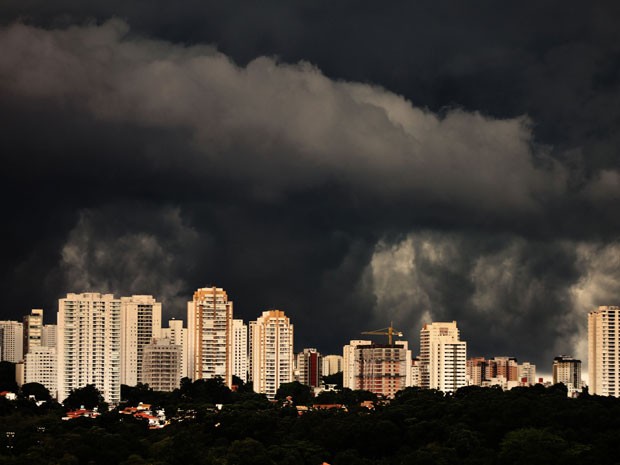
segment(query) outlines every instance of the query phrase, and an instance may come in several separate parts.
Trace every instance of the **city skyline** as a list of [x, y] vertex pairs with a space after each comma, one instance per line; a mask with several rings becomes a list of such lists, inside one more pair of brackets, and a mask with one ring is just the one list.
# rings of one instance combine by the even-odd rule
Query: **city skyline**
[[[200, 359], [201, 349], [197, 349], [193, 340], [188, 323], [194, 317], [196, 301], [187, 302], [189, 316], [186, 320], [173, 318], [169, 320], [167, 329], [163, 324], [165, 320], [161, 318], [162, 306], [153, 295], [114, 296], [114, 294], [88, 293], [78, 294], [70, 293], [64, 298], [59, 300], [59, 306], [70, 296], [77, 297], [86, 296], [86, 300], [92, 300], [93, 296], [101, 296], [105, 300], [110, 300], [121, 304], [120, 373], [121, 384], [133, 385], [138, 381], [143, 349], [147, 343], [164, 338], [182, 347], [180, 366], [181, 377], [188, 376], [194, 380], [202, 377], [221, 376], [230, 385], [231, 373], [246, 381], [242, 366], [247, 370], [248, 380], [251, 381], [251, 327], [254, 322], [234, 318], [232, 311], [233, 301], [229, 300], [227, 291], [221, 288], [211, 287], [198, 289], [194, 294], [194, 299], [198, 299], [199, 304], [214, 312], [214, 302], [227, 313], [225, 318], [218, 317], [221, 335], [215, 337], [209, 336], [215, 342], [206, 353], [213, 353], [214, 347], [218, 347], [217, 339], [226, 340], [226, 361], [222, 360], [214, 365], [212, 361], [206, 362], [208, 366], [217, 367], [218, 363], [226, 369], [204, 372], [202, 376], [192, 368], [191, 353]], [[518, 351], [509, 355], [495, 352], [480, 354], [467, 352], [466, 342], [458, 339], [460, 332], [454, 322], [428, 322], [423, 325], [418, 336], [409, 337], [394, 329], [394, 337], [398, 336], [397, 343], [405, 343], [405, 349], [411, 348], [409, 357], [425, 357], [423, 353], [428, 353], [423, 335], [433, 327], [449, 328], [445, 334], [450, 336], [451, 342], [463, 347], [463, 353], [467, 353], [467, 359], [493, 357], [495, 359], [525, 360]], [[51, 337], [52, 344], [43, 343], [43, 347], [56, 347], [56, 324], [50, 324], [49, 315], [43, 320], [43, 309], [33, 309], [30, 314], [24, 315], [24, 324], [18, 321], [6, 320], [0, 322], [9, 328], [20, 326], [9, 333], [4, 332], [18, 342], [8, 345], [20, 349], [26, 345], [27, 337], [23, 328], [31, 315], [37, 315], [37, 321], [43, 341]], [[334, 354], [341, 354], [343, 348], [345, 355], [350, 344], [359, 345], [375, 345], [381, 347], [388, 332], [382, 331], [361, 332], [366, 335], [375, 333], [373, 340], [343, 340], [333, 342], [339, 347], [334, 353], [320, 349], [321, 357]], [[539, 366], [537, 378], [544, 378], [547, 382], [552, 376], [552, 371], [558, 358], [568, 356], [554, 356], [553, 366], [544, 362]], [[291, 346], [292, 353], [297, 357], [307, 351], [314, 351], [318, 349], [303, 347], [296, 344]], [[585, 358], [583, 380], [588, 381], [588, 357]], [[25, 358], [17, 355], [9, 355], [7, 360], [17, 362]], [[239, 347], [235, 341], [239, 338], [243, 338]], [[249, 353], [243, 354], [243, 347], [247, 347]], [[274, 310], [268, 310], [261, 313], [277, 312], [284, 313]], [[353, 385], [353, 381], [345, 381], [345, 385]], [[517, 379], [507, 375], [506, 380]], [[54, 328], [53, 334], [46, 328]], [[460, 384], [447, 390], [455, 390]], [[345, 374], [352, 369], [344, 368]], [[227, 328], [224, 333], [221, 328]]]
[[587, 313], [601, 305], [620, 304], [620, 219], [616, 213], [620, 190], [620, 5], [610, 0], [589, 4], [573, 1], [479, 3], [464, 5], [456, 0], [341, 3], [290, 1], [260, 5], [242, 0], [155, 2], [6, 0], [0, 10], [0, 104], [3, 204], [3, 254], [0, 264], [1, 319], [17, 319], [33, 308], [52, 310], [65, 291], [157, 296], [165, 318], [184, 318], [188, 296], [199, 286], [216, 284], [232, 291], [236, 316], [248, 321], [263, 309], [283, 309], [296, 325], [295, 343], [334, 353], [340, 343], [393, 321], [412, 341], [424, 322], [456, 320], [471, 353], [514, 355], [542, 367], [560, 353], [587, 360]]

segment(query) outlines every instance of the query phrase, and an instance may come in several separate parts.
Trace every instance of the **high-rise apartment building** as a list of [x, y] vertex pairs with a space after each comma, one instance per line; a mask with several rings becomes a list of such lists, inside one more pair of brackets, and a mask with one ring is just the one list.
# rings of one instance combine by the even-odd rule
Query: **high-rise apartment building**
[[327, 355], [322, 357], [322, 372], [323, 376], [327, 376], [335, 374], [343, 371], [343, 356], [339, 355]]
[[343, 388], [356, 389], [356, 374], [358, 370], [356, 366], [356, 346], [364, 346], [371, 345], [373, 341], [365, 340], [351, 340], [351, 342], [343, 347]]
[[573, 357], [565, 355], [561, 355], [554, 358], [552, 369], [553, 377], [553, 384], [562, 383], [567, 386], [570, 395], [572, 391], [576, 392], [580, 390], [582, 385], [581, 372], [581, 360], [574, 359]]
[[484, 382], [488, 380], [487, 375], [487, 368], [488, 362], [485, 357], [472, 357], [467, 359], [466, 366], [466, 381], [467, 385], [482, 386]]
[[102, 394], [106, 402], [114, 404], [120, 403], [121, 345], [121, 300], [116, 298], [111, 294], [89, 293], [70, 294], [59, 300], [57, 324], [57, 378], [58, 400], [64, 401], [72, 389], [81, 388], [92, 383]]
[[198, 289], [194, 294], [192, 301], [188, 302], [188, 336], [189, 376], [194, 380], [221, 377], [228, 387], [232, 386], [233, 358], [233, 338], [232, 331], [233, 309], [233, 302], [228, 300], [227, 294], [222, 288], [213, 287]]
[[620, 306], [600, 306], [597, 310], [591, 311], [588, 317], [588, 344], [589, 390], [590, 394], [620, 397]]
[[518, 380], [520, 384], [525, 385], [534, 385], [537, 383], [536, 374], [536, 365], [529, 362], [524, 362], [518, 365]]
[[444, 392], [452, 392], [466, 385], [466, 342], [460, 340], [460, 334], [455, 320], [451, 322], [436, 322], [424, 325], [421, 331], [420, 360], [420, 369], [421, 387], [429, 389], [437, 389]]
[[184, 328], [182, 320], [177, 320], [173, 318], [168, 323], [168, 328], [162, 328], [161, 333], [162, 338], [166, 338], [171, 340], [171, 343], [182, 347], [180, 375], [181, 378], [188, 377], [188, 355], [187, 332], [187, 328]]
[[53, 398], [57, 398], [57, 365], [56, 348], [40, 347], [32, 347], [25, 356], [24, 365], [24, 383], [37, 383], [41, 384], [47, 388]]
[[42, 335], [41, 344], [43, 347], [54, 348], [56, 347], [57, 337], [57, 325], [53, 324], [47, 324], [43, 326], [42, 331]]
[[30, 314], [23, 317], [23, 354], [24, 356], [33, 348], [42, 346], [43, 318], [43, 309], [32, 309]]
[[233, 336], [233, 375], [238, 376], [245, 384], [248, 380], [248, 326], [240, 319], [234, 319], [232, 332]]
[[170, 392], [179, 387], [181, 376], [182, 346], [173, 343], [171, 339], [165, 338], [154, 338], [151, 343], [144, 346], [143, 350], [144, 352], [142, 368], [142, 382], [149, 385], [154, 391]]
[[420, 362], [419, 358], [415, 357], [412, 357], [411, 372], [411, 386], [416, 387], [420, 387], [421, 383], [420, 374]]
[[23, 360], [23, 325], [21, 322], [8, 320], [0, 321], [0, 327], [2, 330], [3, 335], [2, 342], [1, 360], [17, 363]]
[[301, 383], [313, 387], [320, 387], [322, 383], [322, 358], [320, 353], [314, 348], [306, 348], [296, 356], [296, 364], [297, 380]]
[[363, 341], [352, 341], [344, 350], [345, 366], [349, 365], [347, 369], [347, 387], [356, 390], [367, 390], [379, 395], [391, 398], [399, 391], [412, 385], [412, 356], [406, 341], [396, 341], [392, 344], [360, 343]]
[[507, 382], [518, 381], [518, 366], [517, 359], [513, 357], [507, 357], [503, 356], [501, 357], [495, 357], [492, 359], [487, 361], [486, 374], [486, 379], [488, 380], [494, 378], [504, 378]]
[[293, 352], [294, 332], [294, 326], [284, 312], [279, 310], [267, 310], [256, 321], [250, 322], [251, 333], [250, 347], [252, 362], [252, 379], [254, 392], [266, 394], [269, 399], [273, 399], [280, 385], [294, 380], [294, 356]]
[[121, 384], [134, 386], [143, 381], [142, 376], [143, 348], [155, 338], [160, 338], [162, 305], [151, 295], [134, 295], [130, 297], [121, 297]]

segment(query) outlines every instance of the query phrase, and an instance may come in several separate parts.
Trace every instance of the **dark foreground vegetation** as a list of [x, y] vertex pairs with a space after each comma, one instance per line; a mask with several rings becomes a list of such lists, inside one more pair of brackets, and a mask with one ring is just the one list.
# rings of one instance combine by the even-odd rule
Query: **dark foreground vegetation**
[[[143, 422], [111, 410], [95, 419], [60, 420], [66, 409], [55, 403], [47, 402], [39, 406], [25, 395], [16, 401], [0, 400], [0, 464], [238, 464], [343, 465], [370, 464], [557, 464], [573, 463], [602, 465], [620, 463], [620, 400], [586, 395], [578, 399], [569, 399], [563, 386], [520, 388], [507, 392], [492, 388], [467, 387], [450, 396], [434, 391], [411, 388], [401, 392], [389, 405], [378, 405], [374, 411], [351, 404], [347, 410], [310, 410], [300, 415], [294, 405], [270, 402], [245, 387], [234, 393], [217, 381], [186, 383], [174, 393], [156, 393], [143, 386], [124, 388], [123, 397], [133, 406], [139, 401], [156, 403], [166, 409], [167, 417], [177, 417], [169, 427], [150, 431]], [[370, 393], [346, 391], [342, 394], [324, 394], [323, 400], [356, 402], [374, 397]], [[295, 382], [280, 392], [280, 398], [292, 394], [297, 403], [314, 403]], [[92, 399], [92, 392], [78, 393], [78, 401], [97, 404], [102, 399]], [[219, 411], [213, 404], [225, 404]]]

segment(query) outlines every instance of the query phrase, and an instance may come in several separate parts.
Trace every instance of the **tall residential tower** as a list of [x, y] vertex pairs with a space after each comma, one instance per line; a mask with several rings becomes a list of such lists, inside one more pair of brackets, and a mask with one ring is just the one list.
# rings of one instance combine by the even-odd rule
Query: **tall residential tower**
[[194, 380], [221, 377], [228, 387], [232, 386], [233, 360], [233, 336], [232, 331], [233, 309], [233, 302], [228, 300], [227, 294], [222, 288], [213, 287], [198, 289], [194, 294], [192, 301], [188, 302], [188, 339], [189, 377]]
[[117, 299], [111, 294], [83, 293], [81, 294], [68, 294], [66, 298], [59, 299], [59, 306], [57, 322], [57, 378], [58, 400], [62, 402], [69, 394], [72, 389], [80, 388], [92, 383], [102, 394], [106, 402], [115, 404], [120, 402], [121, 348], [121, 299]]
[[421, 388], [436, 389], [445, 392], [453, 392], [466, 385], [466, 342], [460, 340], [460, 334], [455, 321], [451, 322], [437, 322], [425, 324], [421, 332], [420, 359], [420, 366]]
[[43, 320], [43, 309], [32, 309], [30, 314], [23, 317], [23, 354], [24, 356], [33, 348], [42, 346]]
[[600, 306], [597, 310], [591, 311], [588, 316], [589, 380], [589, 394], [620, 397], [620, 306]]
[[142, 378], [143, 352], [146, 345], [152, 342], [152, 338], [160, 338], [162, 305], [153, 297], [149, 295], [133, 295], [132, 297], [121, 297], [121, 384], [132, 386], [145, 382]]
[[250, 322], [250, 342], [252, 362], [252, 377], [254, 392], [266, 394], [269, 399], [273, 399], [280, 385], [294, 380], [294, 364], [293, 343], [294, 327], [283, 311], [277, 310], [264, 311], [256, 321]]

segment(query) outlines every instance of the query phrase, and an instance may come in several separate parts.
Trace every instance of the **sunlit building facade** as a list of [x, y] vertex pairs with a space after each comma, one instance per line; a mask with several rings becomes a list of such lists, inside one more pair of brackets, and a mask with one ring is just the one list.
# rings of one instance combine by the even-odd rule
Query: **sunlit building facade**
[[588, 317], [588, 354], [589, 390], [590, 394], [619, 397], [620, 393], [620, 306], [600, 306], [597, 310], [591, 311]]
[[248, 380], [248, 326], [240, 319], [234, 319], [232, 332], [233, 336], [233, 375], [238, 376], [245, 384]]
[[335, 374], [343, 371], [343, 356], [330, 354], [322, 357], [322, 372], [323, 376], [327, 376]]
[[57, 323], [57, 378], [58, 400], [62, 402], [69, 394], [72, 389], [81, 388], [92, 383], [102, 394], [106, 402], [116, 404], [120, 403], [121, 347], [121, 299], [116, 298], [111, 294], [84, 293], [80, 294], [70, 294], [59, 300]]
[[24, 363], [24, 383], [39, 383], [49, 390], [50, 394], [55, 398], [57, 397], [57, 365], [56, 348], [40, 347], [32, 347], [26, 355]]
[[170, 339], [172, 344], [179, 345], [182, 349], [181, 353], [180, 372], [180, 378], [188, 377], [188, 353], [187, 332], [187, 328], [184, 327], [182, 320], [172, 319], [168, 323], [168, 328], [162, 328], [160, 337]]
[[155, 391], [170, 392], [179, 387], [181, 378], [182, 346], [173, 343], [171, 339], [165, 338], [154, 338], [149, 344], [145, 345], [143, 349], [144, 353], [142, 362], [142, 382], [146, 384]]
[[9, 320], [0, 321], [0, 330], [2, 333], [2, 344], [0, 356], [0, 360], [15, 363], [17, 363], [23, 360], [23, 325], [21, 322]]
[[250, 322], [250, 348], [252, 360], [252, 379], [254, 392], [266, 394], [269, 399], [273, 399], [280, 385], [294, 381], [294, 355], [293, 351], [294, 335], [294, 326], [282, 310], [269, 310], [262, 313], [262, 316], [255, 321]]
[[132, 297], [121, 297], [121, 384], [133, 386], [140, 382], [145, 382], [142, 378], [143, 352], [145, 346], [151, 342], [153, 338], [160, 337], [162, 306], [152, 295], [133, 295]]
[[233, 302], [229, 300], [227, 294], [222, 288], [212, 287], [198, 289], [194, 294], [192, 301], [188, 302], [188, 349], [189, 363], [188, 370], [190, 378], [194, 380], [221, 377], [227, 386], [232, 387], [233, 361], [233, 336], [232, 332], [233, 310]]
[[460, 333], [457, 327], [456, 320], [452, 322], [436, 322], [424, 325], [420, 334], [421, 339], [420, 348], [420, 371], [421, 387], [429, 389], [435, 389], [445, 392], [453, 392], [466, 385], [466, 342], [460, 340]]
[[313, 387], [319, 387], [322, 383], [322, 360], [320, 352], [315, 348], [306, 348], [296, 356], [296, 366], [297, 380], [301, 383]]
[[42, 346], [43, 318], [43, 309], [32, 309], [30, 314], [23, 317], [23, 354], [24, 356], [33, 348]]

